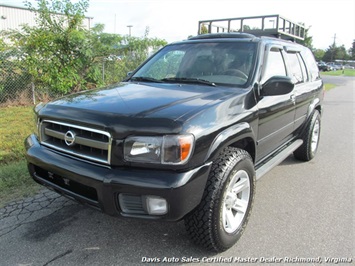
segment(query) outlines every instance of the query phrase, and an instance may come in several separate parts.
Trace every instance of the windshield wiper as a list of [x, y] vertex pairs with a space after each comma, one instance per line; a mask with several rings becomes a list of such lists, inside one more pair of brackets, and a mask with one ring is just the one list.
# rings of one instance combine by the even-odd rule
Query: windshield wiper
[[184, 78], [186, 77], [180, 78], [176, 78], [177, 77], [173, 78], [165, 78], [160, 81], [171, 82], [183, 83], [194, 84], [200, 84], [212, 86], [216, 87], [216, 84], [207, 80], [196, 78]]
[[162, 83], [162, 81], [154, 78], [148, 77], [134, 77], [130, 78], [130, 81], [134, 81], [149, 82], [153, 82]]

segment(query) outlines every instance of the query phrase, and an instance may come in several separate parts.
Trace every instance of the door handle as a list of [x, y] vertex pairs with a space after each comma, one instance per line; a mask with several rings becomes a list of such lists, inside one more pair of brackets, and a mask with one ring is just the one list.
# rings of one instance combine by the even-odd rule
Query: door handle
[[291, 102], [292, 101], [295, 105], [296, 100], [296, 96], [294, 94], [290, 95]]

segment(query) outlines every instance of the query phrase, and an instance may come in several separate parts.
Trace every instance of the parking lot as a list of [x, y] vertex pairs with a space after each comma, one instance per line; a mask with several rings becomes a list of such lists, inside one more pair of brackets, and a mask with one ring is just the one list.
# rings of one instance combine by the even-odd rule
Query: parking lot
[[258, 265], [298, 263], [299, 265], [334, 264], [340, 261], [347, 263], [354, 263], [355, 237], [355, 218], [354, 205], [355, 197], [354, 166], [354, 100], [355, 78], [335, 77], [324, 77], [325, 82], [336, 84], [336, 88], [326, 93], [322, 121], [321, 141], [318, 155], [313, 161], [306, 163], [297, 161], [291, 156], [257, 182], [257, 190], [255, 202], [250, 221], [244, 234], [238, 243], [228, 251], [218, 254], [207, 252], [191, 243], [185, 231], [183, 222], [175, 223], [164, 223], [111, 217], [66, 199], [48, 190], [44, 190], [38, 195], [11, 204], [0, 210], [0, 265], [140, 265], [144, 263], [177, 264], [197, 263], [208, 264], [251, 264]]

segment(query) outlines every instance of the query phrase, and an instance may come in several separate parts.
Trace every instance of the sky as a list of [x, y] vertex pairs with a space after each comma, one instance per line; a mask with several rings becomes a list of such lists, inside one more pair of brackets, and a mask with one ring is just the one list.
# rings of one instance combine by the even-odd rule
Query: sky
[[[313, 47], [320, 49], [327, 49], [335, 40], [336, 46], [344, 45], [348, 50], [355, 39], [355, 0], [89, 0], [90, 6], [86, 15], [93, 18], [93, 24], [100, 23], [105, 24], [105, 32], [114, 33], [125, 35], [130, 34], [127, 26], [131, 25], [131, 35], [137, 37], [144, 37], [145, 30], [149, 26], [149, 37], [163, 39], [170, 43], [186, 39], [191, 35], [197, 35], [198, 21], [202, 20], [278, 14], [297, 23], [302, 22], [309, 30], [309, 35], [313, 37]], [[0, 4], [23, 6], [23, 0], [0, 0]]]

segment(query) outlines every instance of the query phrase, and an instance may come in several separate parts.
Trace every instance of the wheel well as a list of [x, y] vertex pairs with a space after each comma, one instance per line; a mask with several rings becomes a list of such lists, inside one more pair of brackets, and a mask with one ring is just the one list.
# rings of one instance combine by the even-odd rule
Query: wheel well
[[320, 105], [319, 105], [315, 107], [315, 111], [316, 110], [321, 114], [322, 113], [322, 109]]
[[252, 158], [254, 163], [255, 163], [255, 147], [254, 142], [252, 138], [246, 138], [239, 140], [236, 142], [230, 145], [230, 146], [242, 149], [248, 152], [249, 154]]

